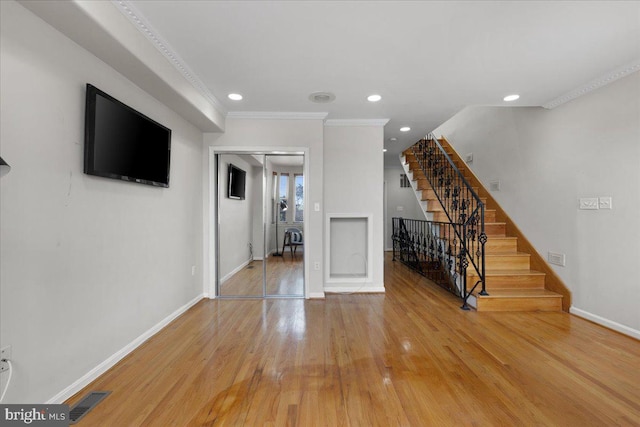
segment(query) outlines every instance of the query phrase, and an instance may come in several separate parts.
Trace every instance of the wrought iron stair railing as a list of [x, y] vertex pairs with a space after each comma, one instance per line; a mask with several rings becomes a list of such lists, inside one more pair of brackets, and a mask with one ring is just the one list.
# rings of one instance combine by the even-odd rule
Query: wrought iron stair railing
[[[412, 150], [422, 172], [429, 183], [448, 218], [449, 222], [427, 221], [425, 225], [414, 225], [421, 228], [417, 236], [411, 236], [415, 239], [424, 233], [429, 246], [419, 245], [413, 250], [425, 250], [424, 256], [433, 262], [439, 261], [438, 256], [434, 257], [431, 251], [431, 238], [442, 242], [442, 250], [456, 261], [446, 260], [437, 268], [448, 268], [447, 276], [449, 280], [447, 287], [463, 299], [462, 308], [467, 309], [467, 299], [480, 285], [480, 295], [487, 295], [485, 277], [485, 245], [487, 238], [485, 231], [485, 205], [459, 169], [432, 133], [426, 138], [413, 145]], [[469, 290], [467, 286], [467, 268], [473, 268], [478, 279]], [[437, 253], [440, 246], [434, 242]]]
[[398, 259], [406, 265], [459, 297], [464, 298], [461, 276], [459, 272], [464, 270], [465, 257], [461, 255], [460, 247], [455, 240], [449, 242], [445, 236], [454, 236], [456, 232], [452, 229], [457, 225], [447, 222], [441, 222], [400, 218], [393, 218], [393, 260]]

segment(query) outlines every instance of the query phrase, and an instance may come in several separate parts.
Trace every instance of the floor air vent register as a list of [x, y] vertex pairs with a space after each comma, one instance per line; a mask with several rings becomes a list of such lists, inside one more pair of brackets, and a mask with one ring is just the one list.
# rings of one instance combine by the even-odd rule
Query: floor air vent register
[[106, 397], [112, 392], [110, 391], [95, 391], [88, 394], [75, 405], [70, 409], [69, 417], [70, 419], [70, 424], [75, 424], [81, 420], [84, 416]]

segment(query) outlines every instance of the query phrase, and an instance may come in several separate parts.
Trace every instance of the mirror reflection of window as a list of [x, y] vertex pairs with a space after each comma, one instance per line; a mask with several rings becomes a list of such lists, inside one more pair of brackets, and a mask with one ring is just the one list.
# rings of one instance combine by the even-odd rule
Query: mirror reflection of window
[[295, 209], [294, 222], [303, 222], [304, 218], [304, 178], [302, 174], [294, 174], [294, 181], [295, 189], [294, 187], [295, 201]]
[[287, 222], [288, 199], [289, 181], [289, 177], [288, 173], [280, 173], [279, 192], [279, 198], [278, 196], [279, 204], [279, 222]]
[[271, 204], [272, 202], [271, 211], [271, 216], [269, 220], [273, 224], [277, 216], [276, 206], [277, 206], [276, 200], [278, 199], [277, 195], [278, 187], [278, 176], [277, 172], [273, 172], [272, 175], [271, 198]]

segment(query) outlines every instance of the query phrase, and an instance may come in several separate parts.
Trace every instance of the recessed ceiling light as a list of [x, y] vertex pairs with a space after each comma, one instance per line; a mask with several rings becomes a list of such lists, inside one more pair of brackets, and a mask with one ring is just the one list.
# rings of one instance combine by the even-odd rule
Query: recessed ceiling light
[[394, 142], [398, 141], [397, 140], [397, 138], [393, 137], [389, 138], [389, 141]]
[[411, 130], [411, 128], [406, 126], [405, 127], [401, 127], [400, 130], [402, 132], [407, 132]]
[[513, 94], [504, 97], [503, 100], [508, 102], [518, 100], [520, 96], [517, 94]]
[[387, 149], [385, 148], [384, 147], [383, 152], [387, 152]]
[[329, 103], [335, 100], [335, 96], [333, 93], [327, 92], [316, 92], [309, 95], [309, 100], [315, 103]]
[[230, 93], [229, 95], [228, 93], [228, 98], [235, 101], [238, 101], [243, 99], [243, 96], [240, 94], [234, 93]]
[[381, 96], [377, 94], [374, 94], [369, 96], [368, 95], [367, 100], [370, 102], [376, 102], [380, 101], [382, 97]]

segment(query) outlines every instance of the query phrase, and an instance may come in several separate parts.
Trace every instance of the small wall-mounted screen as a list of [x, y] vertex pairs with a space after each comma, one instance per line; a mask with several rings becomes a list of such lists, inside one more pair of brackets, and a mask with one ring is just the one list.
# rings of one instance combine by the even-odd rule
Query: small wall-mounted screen
[[246, 172], [232, 164], [229, 164], [228, 171], [228, 198], [242, 200], [246, 199], [245, 198]]

